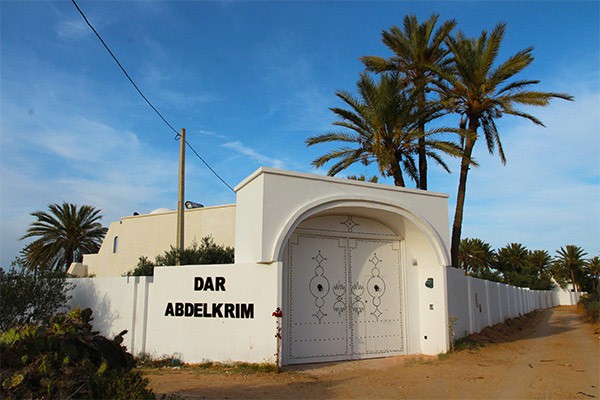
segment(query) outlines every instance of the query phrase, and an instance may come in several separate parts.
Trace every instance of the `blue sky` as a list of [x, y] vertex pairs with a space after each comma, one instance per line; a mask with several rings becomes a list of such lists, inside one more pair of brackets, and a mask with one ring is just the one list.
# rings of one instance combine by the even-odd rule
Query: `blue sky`
[[[543, 129], [513, 118], [504, 118], [498, 122], [508, 161], [503, 167], [497, 155], [489, 156], [482, 141], [474, 154], [481, 166], [470, 173], [462, 237], [479, 237], [498, 247], [517, 241], [532, 249], [555, 250], [567, 244], [582, 245], [591, 256], [600, 252], [600, 3], [596, 1], [478, 2], [199, 2], [105, 2], [81, 1], [79, 5], [150, 100], [176, 128], [186, 127], [190, 144], [233, 186], [261, 165], [324, 174], [326, 169], [315, 171], [309, 164], [329, 146], [304, 147], [306, 137], [332, 130], [333, 115], [328, 107], [342, 106], [333, 93], [339, 89], [353, 91], [362, 66], [358, 59], [362, 55], [391, 56], [381, 41], [381, 31], [402, 23], [403, 16], [414, 12], [422, 21], [435, 11], [444, 19], [454, 18], [467, 35], [476, 35], [502, 21], [509, 25], [499, 60], [533, 44], [536, 61], [519, 77], [541, 79], [539, 89], [574, 94], [576, 102], [555, 101], [547, 108], [530, 110], [547, 125]], [[172, 133], [138, 95], [69, 2], [0, 1], [0, 265], [7, 266], [25, 243], [17, 241], [32, 221], [29, 212], [45, 209], [49, 203], [67, 201], [102, 208], [106, 225], [136, 211], [144, 214], [158, 207], [176, 207], [178, 145]], [[235, 195], [188, 152], [186, 198], [209, 205], [235, 203]], [[432, 168], [429, 189], [450, 194], [449, 207], [451, 224], [456, 193], [458, 161], [449, 160], [453, 174]], [[359, 165], [347, 172], [374, 174], [376, 170]]]

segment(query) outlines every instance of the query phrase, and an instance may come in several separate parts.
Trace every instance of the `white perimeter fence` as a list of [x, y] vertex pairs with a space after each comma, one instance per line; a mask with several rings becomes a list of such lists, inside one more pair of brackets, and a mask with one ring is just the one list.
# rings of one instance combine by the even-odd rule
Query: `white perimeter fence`
[[[75, 284], [69, 306], [90, 307], [93, 311], [93, 327], [103, 335], [113, 337], [124, 329], [128, 330], [124, 343], [132, 354], [149, 353], [154, 356], [180, 353], [185, 362], [199, 362], [203, 360], [225, 361], [275, 362], [274, 320], [271, 314], [277, 305], [277, 292], [278, 278], [277, 269], [256, 265], [248, 265], [243, 268], [230, 268], [223, 266], [211, 266], [156, 269], [157, 277], [74, 278], [69, 280]], [[552, 291], [536, 291], [465, 276], [464, 270], [447, 267], [448, 319], [454, 322], [455, 338], [459, 338], [510, 318], [526, 314], [536, 309], [576, 304], [580, 294], [559, 289]], [[253, 316], [237, 316], [231, 313], [230, 318], [209, 318], [207, 304], [222, 307], [241, 302], [252, 304]], [[228, 279], [223, 291], [203, 292], [194, 287], [194, 278], [201, 272]], [[188, 314], [177, 316], [177, 302], [186, 306], [203, 307], [204, 311], [196, 310], [192, 318]], [[420, 327], [407, 327], [414, 330]]]
[[580, 292], [572, 292], [558, 287], [551, 291], [533, 290], [466, 276], [463, 269], [447, 267], [447, 292], [449, 320], [454, 324], [455, 338], [460, 338], [480, 331], [487, 326], [491, 326], [509, 319], [530, 313], [534, 310], [548, 308], [563, 305], [576, 305], [580, 296]]

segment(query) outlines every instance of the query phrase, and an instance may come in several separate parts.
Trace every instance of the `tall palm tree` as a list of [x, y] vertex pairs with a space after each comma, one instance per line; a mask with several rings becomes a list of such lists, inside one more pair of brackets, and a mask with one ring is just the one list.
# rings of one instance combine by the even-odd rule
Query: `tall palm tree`
[[418, 129], [418, 121], [426, 115], [430, 118], [436, 115], [435, 107], [425, 110], [415, 107], [417, 100], [416, 95], [403, 90], [403, 84], [397, 73], [382, 74], [378, 84], [365, 73], [361, 73], [357, 88], [361, 99], [356, 98], [346, 91], [339, 91], [335, 94], [348, 105], [351, 109], [330, 108], [342, 120], [332, 123], [351, 131], [332, 132], [311, 137], [305, 141], [308, 147], [320, 143], [341, 142], [354, 145], [354, 147], [345, 146], [331, 151], [313, 161], [313, 166], [320, 167], [328, 162], [337, 160], [327, 173], [332, 177], [357, 162], [367, 165], [375, 161], [378, 165], [380, 173], [384, 176], [392, 176], [396, 186], [406, 186], [404, 174], [418, 183], [418, 172], [414, 158], [417, 151], [417, 141], [423, 137], [426, 147], [426, 154], [449, 172], [448, 167], [440, 156], [440, 152], [458, 157], [462, 154], [458, 146], [451, 142], [432, 139], [432, 135], [443, 132], [458, 132], [450, 128], [439, 128], [423, 133]]
[[511, 115], [527, 119], [540, 126], [545, 126], [538, 118], [514, 107], [519, 105], [536, 106], [547, 106], [552, 98], [573, 100], [572, 96], [564, 93], [544, 92], [528, 90], [530, 86], [541, 82], [537, 80], [511, 80], [515, 75], [525, 69], [535, 59], [532, 55], [533, 48], [529, 47], [516, 53], [496, 67], [496, 60], [505, 31], [506, 24], [498, 24], [490, 34], [485, 31], [477, 38], [467, 38], [460, 31], [455, 37], [449, 36], [445, 40], [451, 53], [452, 67], [447, 69], [431, 66], [444, 79], [436, 82], [441, 98], [447, 109], [461, 116], [461, 128], [467, 129], [467, 134], [461, 137], [463, 151], [455, 213], [452, 232], [451, 247], [452, 265], [458, 265], [458, 257], [466, 192], [467, 178], [473, 149], [478, 139], [479, 127], [483, 130], [488, 150], [492, 154], [497, 149], [502, 162], [506, 161], [495, 121], [505, 115]]
[[555, 264], [559, 271], [570, 275], [573, 291], [577, 291], [576, 285], [582, 286], [581, 277], [582, 270], [586, 263], [584, 258], [587, 254], [581, 247], [574, 245], [568, 245], [557, 250], [557, 257], [555, 260]]
[[[403, 82], [406, 87], [411, 87], [418, 95], [418, 108], [424, 110], [427, 106], [426, 93], [429, 89], [430, 83], [436, 78], [436, 74], [429, 66], [434, 65], [444, 65], [448, 51], [443, 45], [445, 39], [456, 25], [456, 20], [445, 21], [436, 31], [435, 27], [439, 18], [439, 14], [433, 14], [424, 22], [420, 24], [415, 14], [405, 16], [402, 29], [394, 25], [389, 31], [382, 31], [382, 40], [385, 45], [394, 52], [394, 56], [388, 59], [376, 56], [365, 56], [360, 59], [369, 70], [376, 72], [391, 71], [399, 72], [403, 78]], [[418, 141], [419, 182], [417, 186], [421, 189], [427, 190], [427, 156], [425, 139], [423, 135]], [[425, 132], [425, 125], [428, 120], [424, 117], [418, 121], [418, 128], [421, 132]]]
[[26, 246], [22, 253], [25, 263], [29, 268], [37, 270], [38, 268], [51, 270], [66, 271], [73, 261], [81, 261], [83, 254], [96, 253], [99, 249], [107, 230], [99, 222], [102, 217], [99, 209], [86, 205], [79, 207], [74, 204], [64, 202], [60, 205], [51, 203], [48, 207], [49, 212], [39, 211], [30, 214], [37, 219], [30, 226], [27, 231], [20, 239], [35, 238], [35, 240]]

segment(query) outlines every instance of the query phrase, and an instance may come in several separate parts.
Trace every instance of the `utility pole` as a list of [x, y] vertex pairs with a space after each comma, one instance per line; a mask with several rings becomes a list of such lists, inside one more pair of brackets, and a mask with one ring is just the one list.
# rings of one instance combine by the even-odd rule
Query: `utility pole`
[[[177, 219], [177, 241], [176, 245], [180, 255], [183, 253], [184, 247], [184, 221], [185, 175], [185, 147], [186, 143], [185, 134], [186, 130], [182, 127], [180, 135], [179, 171], [178, 188], [178, 196]], [[180, 265], [180, 261], [177, 261], [176, 265]]]

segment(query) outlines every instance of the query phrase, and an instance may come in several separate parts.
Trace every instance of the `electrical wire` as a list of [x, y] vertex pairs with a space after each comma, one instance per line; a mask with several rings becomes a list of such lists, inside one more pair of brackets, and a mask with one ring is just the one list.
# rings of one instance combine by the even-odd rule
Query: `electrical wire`
[[[181, 136], [177, 130], [173, 127], [143, 93], [130, 76], [100, 35], [92, 25], [78, 5], [75, 0], [71, 0], [73, 4], [76, 8], [88, 26], [94, 33], [127, 78], [139, 94], [161, 119], [175, 134], [175, 140], [179, 139]], [[185, 143], [192, 151], [213, 174], [232, 191], [236, 192], [197, 152], [186, 139]]]

